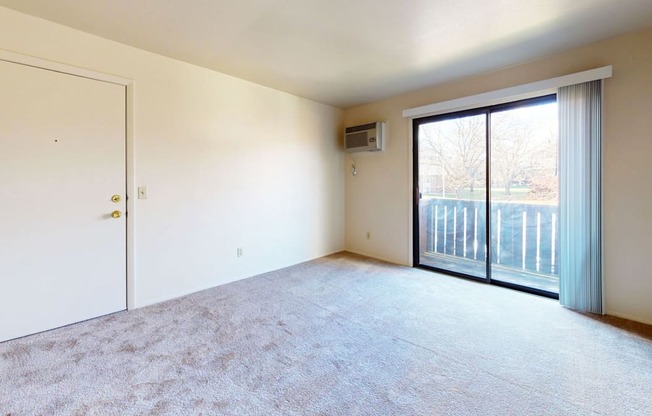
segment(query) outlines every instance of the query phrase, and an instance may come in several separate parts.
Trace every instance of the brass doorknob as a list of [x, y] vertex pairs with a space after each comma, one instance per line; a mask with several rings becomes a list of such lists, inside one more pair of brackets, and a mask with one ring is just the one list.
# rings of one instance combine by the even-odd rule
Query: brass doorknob
[[116, 219], [121, 217], [122, 214], [121, 211], [116, 210], [111, 213], [111, 216]]
[[120, 195], [113, 195], [111, 198], [112, 202], [116, 203], [120, 202], [121, 198]]

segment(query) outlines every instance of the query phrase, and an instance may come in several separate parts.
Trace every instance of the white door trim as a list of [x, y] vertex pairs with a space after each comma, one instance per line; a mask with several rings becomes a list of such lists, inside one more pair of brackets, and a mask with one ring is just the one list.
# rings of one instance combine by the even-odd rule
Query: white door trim
[[17, 53], [0, 49], [0, 60], [49, 70], [82, 77], [116, 84], [126, 86], [134, 82], [128, 79], [73, 66]]
[[134, 309], [136, 304], [135, 281], [135, 223], [136, 217], [135, 200], [136, 196], [135, 175], [135, 142], [133, 116], [134, 104], [134, 81], [130, 79], [43, 59], [0, 49], [0, 60], [67, 74], [125, 86], [126, 111], [125, 118], [126, 122], [125, 131], [126, 141], [125, 145], [126, 153], [126, 191], [127, 199], [126, 204], [127, 208], [126, 251], [126, 262], [127, 310]]

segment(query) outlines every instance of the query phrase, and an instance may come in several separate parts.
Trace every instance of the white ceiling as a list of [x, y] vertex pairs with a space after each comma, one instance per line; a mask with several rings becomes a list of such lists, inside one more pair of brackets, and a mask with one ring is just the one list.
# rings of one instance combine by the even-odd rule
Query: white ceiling
[[304, 97], [343, 108], [522, 62], [652, 25], [652, 0], [202, 0], [0, 0], [1, 5], [123, 43], [205, 67]]

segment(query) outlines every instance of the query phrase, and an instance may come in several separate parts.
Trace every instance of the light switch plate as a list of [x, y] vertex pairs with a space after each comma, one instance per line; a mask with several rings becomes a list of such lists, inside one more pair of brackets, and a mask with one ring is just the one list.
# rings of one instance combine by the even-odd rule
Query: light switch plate
[[147, 199], [147, 188], [145, 187], [138, 187], [138, 199]]

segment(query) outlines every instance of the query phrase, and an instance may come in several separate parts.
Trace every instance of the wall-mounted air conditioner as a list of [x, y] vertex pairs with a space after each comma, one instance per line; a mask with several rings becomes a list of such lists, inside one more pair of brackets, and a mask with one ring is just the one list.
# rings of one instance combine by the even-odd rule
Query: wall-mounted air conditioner
[[344, 148], [346, 152], [376, 151], [380, 151], [384, 149], [385, 122], [375, 122], [363, 125], [349, 127], [345, 128], [344, 141]]

